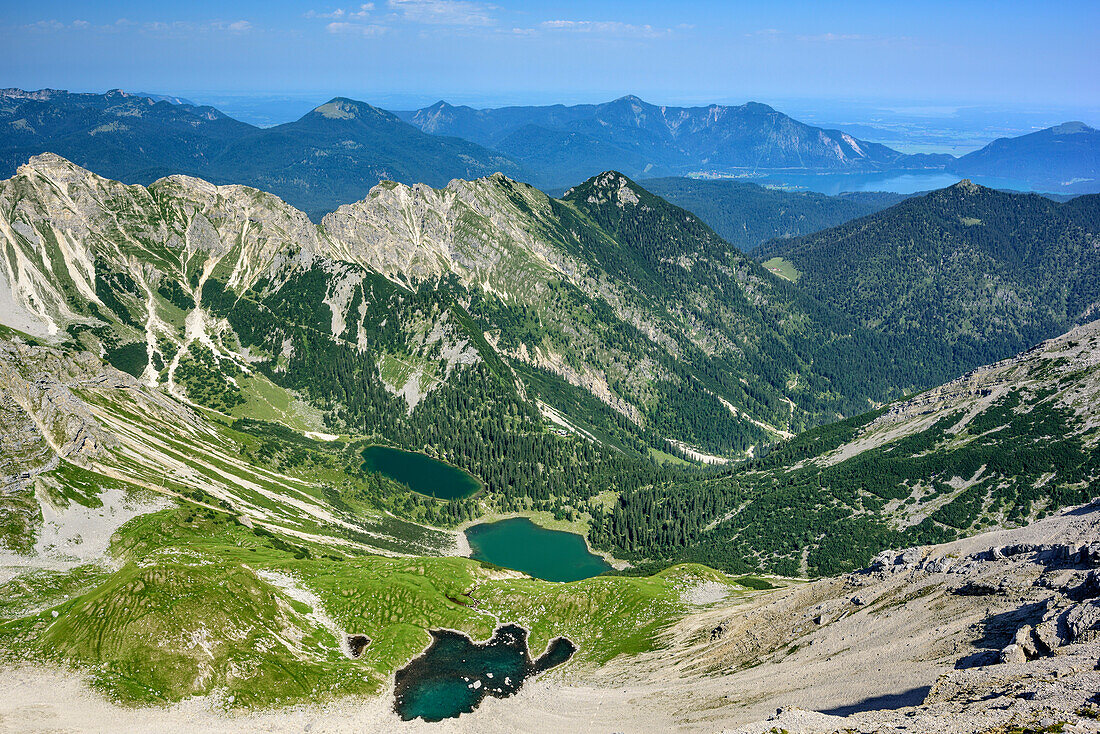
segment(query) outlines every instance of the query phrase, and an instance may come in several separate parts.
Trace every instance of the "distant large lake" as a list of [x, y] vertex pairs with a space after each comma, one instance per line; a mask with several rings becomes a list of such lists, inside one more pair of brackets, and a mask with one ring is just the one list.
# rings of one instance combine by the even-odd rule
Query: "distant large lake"
[[471, 475], [460, 469], [422, 454], [383, 446], [369, 446], [362, 453], [365, 467], [369, 470], [381, 473], [408, 486], [419, 493], [446, 500], [459, 499], [471, 496], [480, 489], [480, 485]]
[[466, 533], [471, 549], [471, 557], [523, 572], [531, 576], [550, 581], [574, 581], [598, 575], [612, 568], [603, 558], [590, 552], [583, 537], [574, 533], [545, 529], [524, 518], [515, 518], [496, 522], [476, 524], [467, 529]]
[[[832, 195], [848, 191], [882, 191], [907, 194], [944, 188], [958, 182], [965, 177], [941, 171], [915, 172], [894, 171], [873, 173], [823, 173], [819, 174], [805, 173], [773, 173], [759, 178], [743, 179], [762, 185], [786, 185]], [[977, 184], [991, 188], [1031, 191], [1034, 187], [1025, 181], [1010, 179], [977, 176], [971, 178]]]

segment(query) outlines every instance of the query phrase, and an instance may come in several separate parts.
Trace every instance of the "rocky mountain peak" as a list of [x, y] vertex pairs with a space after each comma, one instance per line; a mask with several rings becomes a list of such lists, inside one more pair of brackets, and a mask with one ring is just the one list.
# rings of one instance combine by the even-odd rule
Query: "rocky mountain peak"
[[59, 183], [63, 182], [67, 183], [84, 180], [88, 181], [101, 180], [99, 176], [73, 163], [62, 156], [49, 152], [45, 152], [31, 157], [28, 162], [17, 169], [17, 176], [31, 176], [38, 174]]
[[1080, 121], [1070, 121], [1050, 128], [1050, 132], [1055, 135], [1066, 135], [1093, 132], [1097, 131], [1085, 123]]
[[32, 91], [18, 88], [6, 88], [0, 90], [0, 97], [19, 99], [25, 99], [41, 101], [47, 100], [56, 95], [68, 94], [67, 90], [62, 90], [47, 88]]
[[384, 117], [390, 114], [363, 102], [341, 97], [337, 97], [311, 111], [310, 115], [317, 115], [326, 119], [341, 120], [363, 119], [367, 117]]
[[980, 186], [969, 179], [963, 179], [948, 188], [949, 191], [960, 194], [971, 195], [979, 193], [984, 190], [985, 187]]

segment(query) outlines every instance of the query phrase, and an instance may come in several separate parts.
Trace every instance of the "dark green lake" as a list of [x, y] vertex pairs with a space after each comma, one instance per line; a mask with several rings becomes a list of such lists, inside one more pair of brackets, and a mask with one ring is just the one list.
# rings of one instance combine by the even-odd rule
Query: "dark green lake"
[[465, 530], [471, 549], [471, 557], [504, 567], [521, 571], [534, 577], [550, 581], [574, 581], [598, 575], [612, 568], [603, 558], [590, 552], [582, 536], [569, 532], [545, 529], [524, 518], [515, 518], [496, 522], [476, 524]]
[[460, 469], [422, 454], [383, 446], [368, 446], [362, 453], [365, 467], [369, 470], [380, 473], [407, 485], [416, 492], [445, 500], [466, 498], [474, 494], [480, 489], [480, 485], [471, 475]]
[[571, 641], [560, 637], [552, 640], [546, 652], [536, 660], [532, 660], [527, 643], [528, 631], [516, 624], [506, 624], [496, 629], [491, 639], [483, 643], [475, 643], [465, 634], [449, 630], [430, 629], [433, 641], [425, 652], [395, 674], [395, 709], [404, 721], [419, 718], [432, 722], [470, 712], [488, 695], [500, 698], [511, 696], [519, 689], [526, 678], [567, 661], [577, 649]]

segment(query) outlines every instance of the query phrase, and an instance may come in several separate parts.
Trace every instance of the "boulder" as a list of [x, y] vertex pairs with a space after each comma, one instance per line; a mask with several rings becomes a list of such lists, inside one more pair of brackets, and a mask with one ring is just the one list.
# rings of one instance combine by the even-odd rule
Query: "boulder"
[[1086, 599], [1094, 599], [1100, 596], [1100, 570], [1092, 570], [1086, 576], [1080, 588], [1081, 598]]
[[1033, 629], [1031, 625], [1026, 625], [1017, 630], [1013, 643], [1020, 647], [1028, 659], [1033, 659], [1039, 656], [1040, 652], [1035, 639]]
[[923, 564], [923, 569], [930, 573], [945, 573], [949, 571], [953, 565], [955, 559], [945, 556], [937, 558], [934, 558], [927, 561]]
[[1023, 650], [1019, 645], [1013, 643], [1001, 650], [1000, 657], [1001, 663], [1012, 664], [1026, 663], [1027, 659]]
[[873, 556], [866, 570], [873, 571], [879, 571], [887, 569], [893, 565], [898, 553], [892, 550], [885, 550]]
[[900, 552], [900, 553], [893, 563], [905, 566], [913, 566], [921, 560], [925, 551], [921, 548], [909, 548]]
[[1067, 635], [1058, 615], [1054, 614], [1037, 625], [1034, 630], [1034, 636], [1042, 653], [1053, 653], [1061, 646], [1067, 643]]

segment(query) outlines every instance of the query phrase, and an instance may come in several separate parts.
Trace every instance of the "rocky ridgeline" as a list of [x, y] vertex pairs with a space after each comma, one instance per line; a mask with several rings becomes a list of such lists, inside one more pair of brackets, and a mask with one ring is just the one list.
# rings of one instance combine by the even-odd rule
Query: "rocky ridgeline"
[[1062, 335], [1043, 342], [1020, 354], [993, 364], [977, 368], [952, 381], [889, 405], [882, 414], [866, 425], [852, 441], [815, 460], [827, 465], [838, 463], [862, 452], [925, 430], [942, 418], [952, 415], [958, 418], [949, 431], [956, 435], [974, 418], [1014, 391], [1036, 393], [1054, 388], [1058, 391], [1057, 404], [1073, 409], [1082, 420], [1082, 429], [1086, 430], [1100, 424], [1100, 321], [1093, 321], [1081, 325]]

